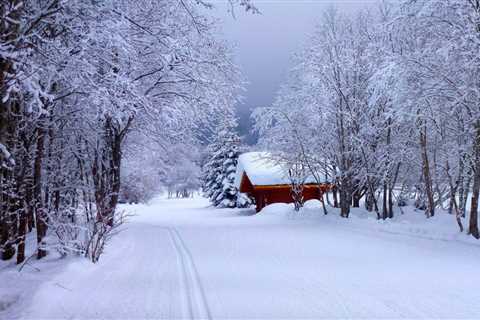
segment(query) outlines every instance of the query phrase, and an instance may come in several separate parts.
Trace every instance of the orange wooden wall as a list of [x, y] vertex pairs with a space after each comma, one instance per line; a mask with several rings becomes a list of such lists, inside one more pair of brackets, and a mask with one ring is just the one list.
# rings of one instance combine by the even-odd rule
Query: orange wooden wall
[[[254, 186], [244, 173], [240, 186], [240, 191], [247, 194], [255, 199], [256, 203], [256, 211], [258, 212], [268, 204], [277, 203], [292, 203], [293, 201], [291, 194], [291, 186], [289, 185]], [[322, 191], [324, 193], [331, 189], [331, 184], [326, 183], [319, 186], [316, 184], [305, 185], [303, 191], [304, 201], [315, 199], [320, 199]]]

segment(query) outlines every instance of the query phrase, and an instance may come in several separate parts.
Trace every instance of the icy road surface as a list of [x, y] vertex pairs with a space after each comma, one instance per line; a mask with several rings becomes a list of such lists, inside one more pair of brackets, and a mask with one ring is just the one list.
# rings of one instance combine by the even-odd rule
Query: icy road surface
[[480, 246], [474, 243], [437, 239], [393, 232], [377, 232], [375, 222], [364, 223], [351, 218], [349, 222], [333, 216], [302, 219], [291, 219], [284, 216], [285, 207], [270, 208], [260, 215], [252, 216], [249, 210], [217, 210], [209, 208], [205, 199], [171, 200], [159, 198], [150, 205], [126, 206], [137, 214], [120, 234], [113, 239], [98, 264], [92, 265], [87, 261], [77, 260], [40, 287], [22, 313], [21, 318], [63, 318], [67, 319], [184, 318], [218, 319], [281, 318], [480, 318]]

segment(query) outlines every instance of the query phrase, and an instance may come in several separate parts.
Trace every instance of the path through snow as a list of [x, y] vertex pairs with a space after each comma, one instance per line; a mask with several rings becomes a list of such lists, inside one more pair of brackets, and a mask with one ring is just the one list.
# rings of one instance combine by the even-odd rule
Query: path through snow
[[454, 241], [441, 241], [379, 232], [363, 223], [357, 226], [354, 220], [348, 222], [332, 216], [292, 220], [280, 215], [267, 214], [251, 216], [248, 210], [217, 210], [209, 208], [205, 199], [169, 200], [159, 198], [149, 206], [142, 205], [127, 207], [138, 214], [110, 244], [98, 264], [93, 265], [86, 261], [71, 263], [68, 268], [39, 289], [21, 318], [64, 318], [73, 319], [96, 318], [204, 318], [393, 318], [480, 318], [479, 245]]

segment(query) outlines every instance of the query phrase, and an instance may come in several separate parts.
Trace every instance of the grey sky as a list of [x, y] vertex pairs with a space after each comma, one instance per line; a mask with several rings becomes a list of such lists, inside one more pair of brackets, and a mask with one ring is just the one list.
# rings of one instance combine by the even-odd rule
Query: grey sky
[[249, 130], [249, 116], [251, 108], [268, 106], [272, 103], [276, 92], [284, 79], [290, 66], [290, 56], [301, 48], [308, 36], [313, 30], [316, 22], [324, 9], [333, 4], [342, 9], [353, 11], [375, 0], [326, 1], [320, 0], [303, 1], [299, 0], [255, 0], [255, 3], [260, 10], [262, 14], [258, 15], [247, 14], [239, 10], [235, 12], [235, 20], [228, 12], [226, 1], [217, 1], [214, 14], [223, 21], [224, 36], [235, 45], [236, 62], [240, 65], [249, 82], [244, 102], [238, 106], [242, 134]]

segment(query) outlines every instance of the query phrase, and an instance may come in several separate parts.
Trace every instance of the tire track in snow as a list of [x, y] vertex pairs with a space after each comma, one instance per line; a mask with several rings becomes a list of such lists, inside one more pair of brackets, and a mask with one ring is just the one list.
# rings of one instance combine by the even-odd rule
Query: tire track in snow
[[206, 298], [205, 291], [202, 284], [192, 255], [177, 229], [173, 227], [168, 227], [167, 229], [170, 235], [174, 248], [177, 253], [182, 275], [182, 280], [188, 307], [188, 311], [190, 319], [212, 319], [210, 309]]

